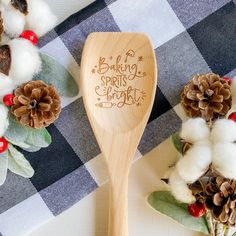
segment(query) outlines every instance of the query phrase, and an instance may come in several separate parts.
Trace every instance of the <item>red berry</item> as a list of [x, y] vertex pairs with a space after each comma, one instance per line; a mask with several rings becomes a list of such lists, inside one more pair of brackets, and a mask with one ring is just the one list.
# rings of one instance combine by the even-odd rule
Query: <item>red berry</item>
[[223, 77], [223, 79], [227, 82], [228, 82], [229, 85], [233, 84], [232, 83], [232, 79], [228, 77]]
[[7, 106], [12, 106], [13, 105], [13, 101], [14, 95], [12, 94], [8, 94], [4, 96], [3, 99], [3, 103]]
[[23, 38], [30, 41], [33, 45], [36, 45], [38, 41], [38, 37], [37, 36], [33, 31], [29, 30], [24, 30], [26, 31], [23, 31], [19, 37], [22, 38]]
[[188, 206], [188, 210], [191, 216], [192, 215], [193, 217], [197, 217], [197, 218], [202, 216], [206, 213], [206, 209], [204, 204], [199, 202], [194, 202], [196, 203], [191, 204]]
[[236, 112], [231, 113], [228, 117], [228, 119], [233, 120], [235, 123], [236, 121]]
[[3, 137], [1, 138], [0, 139], [0, 153], [1, 153], [5, 152], [8, 146], [8, 144], [7, 140]]

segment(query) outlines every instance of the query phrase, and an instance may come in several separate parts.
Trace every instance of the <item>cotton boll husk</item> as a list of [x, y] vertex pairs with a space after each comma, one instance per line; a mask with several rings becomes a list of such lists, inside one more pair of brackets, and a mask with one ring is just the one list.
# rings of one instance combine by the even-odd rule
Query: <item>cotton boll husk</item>
[[9, 124], [8, 117], [8, 111], [7, 107], [2, 104], [0, 104], [0, 137], [2, 137], [7, 129]]
[[214, 143], [223, 142], [232, 142], [236, 141], [236, 124], [234, 121], [225, 119], [218, 119], [213, 126], [211, 133], [211, 139]]
[[182, 124], [182, 128], [180, 133], [180, 137], [189, 142], [195, 143], [194, 142], [205, 140], [208, 140], [210, 135], [210, 131], [205, 120], [201, 118], [193, 118], [188, 120]]
[[29, 0], [27, 1], [28, 5], [28, 12], [29, 12], [26, 17], [27, 28], [28, 28], [32, 30], [36, 33], [38, 37], [40, 37], [49, 31], [55, 26], [57, 22], [57, 18], [52, 12], [50, 8], [47, 3], [46, 3], [42, 0]]
[[2, 102], [3, 97], [7, 94], [8, 94], [12, 93], [15, 88], [14, 84], [12, 79], [5, 75], [1, 73], [0, 74], [0, 101]]
[[25, 24], [25, 15], [16, 9], [12, 7], [6, 8], [2, 7], [0, 8], [1, 12], [1, 15], [3, 19], [3, 24], [5, 33], [12, 38], [18, 37], [22, 32], [24, 30]]
[[2, 37], [0, 44], [0, 45], [4, 45], [8, 43], [11, 39], [5, 34], [3, 34]]
[[201, 176], [206, 172], [212, 160], [212, 156], [211, 147], [211, 146], [209, 142], [204, 144], [194, 144], [178, 162], [177, 161], [176, 167], [182, 179], [189, 183], [193, 183], [194, 182]]
[[38, 49], [34, 46], [28, 40], [22, 39], [13, 39], [7, 44], [10, 46], [11, 52], [11, 66], [10, 70], [9, 75], [13, 80], [15, 84], [16, 85], [20, 85], [23, 83], [30, 81], [33, 77], [34, 75], [38, 74], [41, 68], [41, 60], [39, 54]]
[[232, 143], [219, 143], [214, 145], [213, 144], [212, 152], [213, 158], [212, 163], [215, 169], [221, 173], [225, 178], [236, 179], [236, 144]]
[[180, 201], [186, 203], [191, 203], [195, 202], [195, 198], [192, 194], [191, 190], [189, 189], [187, 184], [180, 176], [177, 170], [175, 168], [171, 174], [170, 173], [169, 181], [169, 185], [172, 193], [175, 198]]

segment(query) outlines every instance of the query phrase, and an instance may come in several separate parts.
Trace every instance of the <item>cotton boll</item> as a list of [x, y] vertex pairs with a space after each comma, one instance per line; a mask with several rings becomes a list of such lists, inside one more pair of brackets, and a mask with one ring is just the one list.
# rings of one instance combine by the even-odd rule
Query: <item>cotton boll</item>
[[169, 181], [169, 185], [172, 193], [175, 198], [180, 201], [186, 203], [191, 203], [195, 202], [195, 198], [192, 194], [191, 190], [188, 187], [187, 183], [181, 178], [176, 169], [175, 168], [171, 174], [170, 173]]
[[23, 39], [13, 39], [7, 44], [10, 46], [11, 52], [11, 58], [12, 58], [10, 71], [9, 74], [11, 78], [13, 78], [15, 85], [19, 85], [23, 83], [27, 82], [32, 79], [34, 75], [38, 74], [41, 68], [41, 60], [39, 54], [38, 49], [34, 46], [27, 40]]
[[218, 119], [213, 126], [211, 133], [211, 138], [214, 143], [217, 142], [232, 142], [236, 141], [236, 124], [234, 121], [225, 119]]
[[10, 8], [1, 8], [1, 13], [3, 20], [3, 24], [5, 33], [12, 38], [18, 37], [22, 32], [24, 30], [25, 24], [25, 15], [16, 9], [12, 7], [8, 7]]
[[210, 135], [210, 131], [205, 120], [201, 118], [193, 118], [188, 120], [182, 124], [182, 128], [180, 133], [180, 137], [188, 141], [193, 143], [199, 141], [208, 140]]
[[6, 6], [8, 6], [10, 4], [11, 0], [1, 0], [1, 3], [5, 5]]
[[232, 143], [218, 143], [213, 146], [212, 152], [213, 158], [212, 163], [215, 169], [218, 171], [226, 178], [236, 179], [236, 144]]
[[26, 16], [26, 20], [28, 28], [34, 31], [37, 35], [39, 37], [43, 35], [49, 31], [55, 26], [57, 22], [57, 18], [52, 12], [50, 8], [47, 3], [46, 3], [42, 0], [29, 0], [27, 1], [28, 5], [28, 15]]
[[9, 124], [8, 117], [8, 111], [7, 107], [2, 104], [0, 104], [0, 137], [2, 137], [7, 129]]
[[210, 143], [206, 144], [194, 144], [178, 162], [176, 165], [176, 167], [182, 179], [189, 183], [193, 183], [194, 182], [201, 176], [206, 172], [212, 160], [212, 155]]
[[7, 94], [12, 93], [15, 88], [14, 84], [12, 79], [5, 75], [1, 73], [0, 74], [0, 101], [2, 102], [3, 97]]

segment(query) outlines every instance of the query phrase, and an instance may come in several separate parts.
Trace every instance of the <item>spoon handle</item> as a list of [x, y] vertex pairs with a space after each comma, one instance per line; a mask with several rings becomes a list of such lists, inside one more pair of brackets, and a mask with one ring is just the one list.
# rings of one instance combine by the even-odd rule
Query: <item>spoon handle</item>
[[118, 181], [110, 181], [110, 197], [109, 216], [108, 236], [128, 236], [128, 208], [127, 210], [128, 202], [128, 174], [127, 177], [125, 177], [117, 176]]

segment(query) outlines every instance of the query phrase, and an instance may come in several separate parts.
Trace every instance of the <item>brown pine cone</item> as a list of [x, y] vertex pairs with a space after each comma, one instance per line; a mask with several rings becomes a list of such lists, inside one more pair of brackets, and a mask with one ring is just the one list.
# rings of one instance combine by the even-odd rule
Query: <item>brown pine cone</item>
[[22, 125], [28, 126], [34, 128], [41, 128], [49, 126], [52, 123], [58, 118], [61, 111], [61, 106], [60, 97], [57, 91], [52, 85], [48, 85], [42, 81], [38, 80], [36, 81], [32, 81], [28, 82], [17, 88], [14, 92], [13, 106], [11, 108], [11, 112]]
[[218, 173], [211, 165], [208, 171], [199, 180], [192, 184], [189, 184], [189, 188], [191, 189], [193, 194], [197, 200], [205, 204], [207, 208], [211, 213], [214, 218], [221, 223], [233, 226], [236, 226], [236, 180], [229, 179], [225, 178]]
[[236, 180], [224, 179], [226, 178], [221, 177], [217, 177], [215, 178], [214, 178], [207, 184], [206, 189], [206, 196], [207, 196], [205, 201], [206, 205], [207, 208], [210, 209], [212, 214], [214, 218], [224, 224], [229, 224], [227, 225], [235, 226], [236, 224]]
[[211, 121], [219, 117], [225, 116], [230, 109], [231, 108], [232, 98], [229, 84], [223, 79], [219, 75], [212, 73], [206, 74], [196, 74], [193, 78], [184, 88], [181, 95], [181, 103], [185, 111], [189, 117], [202, 117], [207, 121]]

